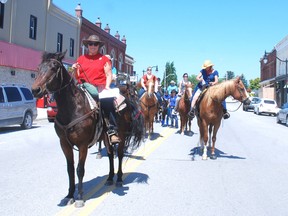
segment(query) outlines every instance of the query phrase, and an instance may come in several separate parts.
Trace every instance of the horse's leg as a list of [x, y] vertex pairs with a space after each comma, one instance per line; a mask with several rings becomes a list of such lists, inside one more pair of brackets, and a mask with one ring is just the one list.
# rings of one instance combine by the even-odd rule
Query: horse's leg
[[107, 134], [105, 132], [104, 138], [104, 142], [106, 147], [109, 160], [109, 173], [108, 178], [105, 184], [107, 186], [109, 186], [113, 184], [114, 172], [114, 151], [113, 146], [110, 145]]
[[215, 153], [215, 149], [216, 137], [218, 130], [220, 126], [220, 124], [218, 125], [214, 125], [212, 140], [212, 143], [211, 154], [210, 158], [214, 160], [218, 158], [217, 157]]
[[101, 159], [102, 157], [102, 152], [101, 154], [102, 148], [101, 149], [102, 143], [102, 141], [101, 140], [97, 143], [99, 144], [98, 149], [97, 156], [96, 154], [96, 159]]
[[74, 201], [75, 183], [75, 177], [74, 158], [73, 151], [72, 149], [67, 142], [63, 142], [59, 141], [61, 142], [61, 147], [66, 159], [67, 165], [67, 169], [69, 180], [69, 186], [68, 195], [65, 197], [64, 202], [67, 206], [67, 204], [72, 204]]
[[79, 160], [77, 168], [78, 184], [78, 193], [77, 198], [75, 202], [75, 207], [82, 207], [84, 206], [83, 193], [83, 179], [85, 172], [85, 163], [87, 155], [88, 150], [88, 146], [86, 145], [82, 145], [84, 146], [79, 147]]
[[201, 128], [202, 127], [200, 130], [202, 130], [202, 137], [204, 145], [203, 153], [202, 158], [203, 160], [207, 160], [207, 149], [208, 133], [208, 129], [206, 124], [202, 124]]
[[[119, 161], [118, 167], [117, 178], [116, 185], [117, 187], [121, 187], [123, 186], [123, 182], [122, 178], [123, 174], [122, 169], [122, 162], [124, 155], [124, 141], [121, 141], [118, 146], [118, 163]], [[125, 137], [121, 137], [121, 140], [125, 140]]]
[[180, 121], [181, 123], [180, 132], [183, 137], [184, 134], [184, 130], [185, 124], [183, 115], [180, 115]]

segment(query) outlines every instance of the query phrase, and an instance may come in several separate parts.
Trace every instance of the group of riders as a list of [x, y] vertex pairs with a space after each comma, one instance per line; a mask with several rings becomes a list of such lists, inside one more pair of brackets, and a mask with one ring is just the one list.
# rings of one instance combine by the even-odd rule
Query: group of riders
[[[88, 83], [96, 87], [99, 94], [111, 90], [111, 86], [113, 78], [111, 57], [110, 59], [108, 55], [103, 55], [99, 52], [102, 45], [104, 45], [103, 41], [101, 41], [97, 35], [92, 35], [83, 41], [83, 45], [87, 48], [88, 53], [81, 56], [77, 59], [77, 62], [72, 65], [75, 73], [75, 76], [79, 84]], [[165, 100], [168, 100], [168, 106], [173, 107], [172, 113], [177, 115], [180, 96], [184, 93], [186, 84], [191, 84], [188, 79], [188, 73], [183, 73], [183, 79], [177, 87], [174, 81], [171, 81], [171, 86], [168, 87], [163, 94], [161, 90], [160, 79], [152, 74], [152, 67], [148, 67], [145, 76], [144, 74], [140, 81], [141, 87], [138, 93], [139, 99], [147, 89], [146, 84], [149, 80], [153, 80], [154, 84], [154, 92], [157, 98], [159, 105], [161, 106]], [[203, 65], [202, 69], [196, 78], [199, 82], [193, 92], [191, 100], [191, 109], [188, 114], [192, 119], [195, 115], [195, 104], [201, 92], [206, 88], [217, 83], [219, 75], [217, 70], [213, 69], [214, 64], [210, 60], [206, 60]], [[108, 131], [109, 140], [111, 144], [119, 143], [121, 141], [117, 132], [117, 114], [114, 107], [115, 106], [114, 97], [100, 98], [101, 109], [103, 110], [105, 121]], [[225, 100], [223, 103], [223, 118], [226, 119], [230, 117], [229, 113], [227, 112]]]
[[[157, 97], [160, 106], [164, 105], [170, 108], [173, 115], [177, 115], [179, 106], [178, 108], [179, 100], [184, 93], [186, 85], [191, 85], [191, 83], [188, 79], [188, 74], [186, 73], [183, 74], [183, 78], [180, 82], [178, 87], [173, 80], [170, 83], [170, 84], [163, 94], [162, 89], [159, 78], [157, 79], [155, 75], [152, 74], [152, 67], [148, 67], [147, 72], [141, 79], [141, 88], [139, 91], [139, 99], [146, 90], [146, 84], [148, 80], [152, 79], [155, 83], [155, 93]], [[195, 106], [198, 99], [200, 95], [205, 89], [218, 83], [218, 79], [219, 75], [218, 71], [213, 68], [214, 64], [210, 60], [206, 60], [203, 64], [200, 72], [196, 78], [198, 82], [193, 92], [191, 99], [191, 108], [188, 114], [192, 120], [195, 116]], [[231, 116], [227, 111], [225, 99], [222, 103], [223, 109], [223, 118], [227, 119]], [[166, 100], [169, 103], [162, 103]]]

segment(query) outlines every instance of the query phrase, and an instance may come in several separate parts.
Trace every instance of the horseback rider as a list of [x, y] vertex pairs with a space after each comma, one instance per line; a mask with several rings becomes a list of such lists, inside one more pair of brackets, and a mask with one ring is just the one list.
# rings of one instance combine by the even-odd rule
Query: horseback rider
[[[81, 55], [77, 60], [78, 61], [71, 66], [76, 72], [76, 77], [79, 83], [83, 83], [87, 82], [93, 85], [98, 89], [98, 93], [105, 93], [105, 91], [111, 91], [110, 87], [112, 80], [112, 68], [111, 59], [105, 55], [100, 54], [99, 51], [104, 44], [97, 35], [91, 35], [87, 39], [83, 40], [83, 43], [86, 48], [88, 48], [88, 54]], [[118, 131], [116, 119], [117, 119], [114, 103], [114, 97], [108, 97], [100, 99], [100, 103], [101, 109], [104, 114], [104, 123], [107, 128], [107, 133], [111, 144], [119, 143], [121, 141], [118, 135]]]
[[191, 83], [188, 79], [188, 75], [189, 74], [185, 73], [183, 75], [183, 80], [179, 83], [178, 90], [178, 96], [176, 100], [175, 111], [176, 114], [178, 111], [178, 107], [179, 99], [180, 101], [182, 95], [184, 94], [186, 85], [191, 84]]
[[152, 74], [152, 67], [149, 66], [146, 71], [146, 74], [142, 76], [141, 81], [140, 80], [141, 87], [138, 94], [139, 98], [141, 98], [141, 97], [147, 90], [146, 84], [148, 80], [152, 80], [154, 84], [154, 92], [156, 95], [159, 105], [162, 104], [162, 100], [160, 92], [158, 91], [159, 89], [159, 85], [158, 80], [156, 76]]
[[[196, 117], [195, 116], [195, 105], [198, 98], [202, 91], [209, 86], [214, 85], [218, 83], [218, 80], [219, 74], [217, 70], [213, 69], [214, 64], [209, 60], [205, 60], [201, 70], [199, 74], [198, 74], [196, 78], [199, 82], [196, 87], [192, 96], [191, 109], [189, 113], [187, 114], [192, 118]], [[228, 119], [230, 116], [230, 115], [227, 111], [225, 99], [223, 102], [222, 100], [223, 112], [223, 117], [224, 119]]]

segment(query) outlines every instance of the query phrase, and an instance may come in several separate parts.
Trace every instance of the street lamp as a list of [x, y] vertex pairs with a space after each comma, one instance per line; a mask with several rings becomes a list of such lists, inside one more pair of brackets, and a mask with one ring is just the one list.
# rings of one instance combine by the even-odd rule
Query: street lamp
[[[287, 102], [287, 90], [288, 86], [287, 85], [288, 77], [287, 73], [288, 69], [288, 61], [287, 57], [285, 60], [280, 59], [275, 53], [276, 60], [277, 58], [280, 62], [284, 62], [285, 64], [285, 80], [284, 87], [282, 87], [286, 89], [285, 94], [286, 92], [285, 96], [285, 100], [284, 103]], [[266, 64], [268, 61], [268, 55], [271, 54], [265, 51], [263, 59], [263, 63]]]
[[[174, 76], [176, 74], [168, 74], [166, 77], [165, 75], [164, 82], [164, 86], [165, 90], [167, 90], [166, 81], [167, 78], [171, 76]], [[164, 74], [166, 75], [166, 73]]]

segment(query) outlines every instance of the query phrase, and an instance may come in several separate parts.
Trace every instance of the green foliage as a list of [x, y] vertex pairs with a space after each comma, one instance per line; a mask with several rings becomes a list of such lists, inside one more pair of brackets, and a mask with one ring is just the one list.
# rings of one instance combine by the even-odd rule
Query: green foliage
[[188, 77], [188, 80], [193, 84], [193, 88], [194, 90], [197, 85], [199, 81], [197, 81], [196, 77], [198, 76], [196, 75], [192, 75]]
[[169, 85], [172, 80], [174, 80], [176, 82], [176, 86], [178, 83], [176, 71], [176, 69], [174, 65], [174, 62], [167, 62], [165, 66], [165, 70], [161, 84], [165, 89], [166, 89], [168, 85]]
[[235, 78], [235, 75], [233, 71], [227, 71], [225, 75], [225, 79], [228, 80]]
[[260, 89], [260, 78], [254, 78], [256, 79], [249, 80], [249, 85], [250, 83], [249, 88], [252, 90], [256, 90]]
[[248, 83], [244, 75], [245, 74], [241, 74], [240, 78], [244, 85], [247, 90], [248, 87]]

